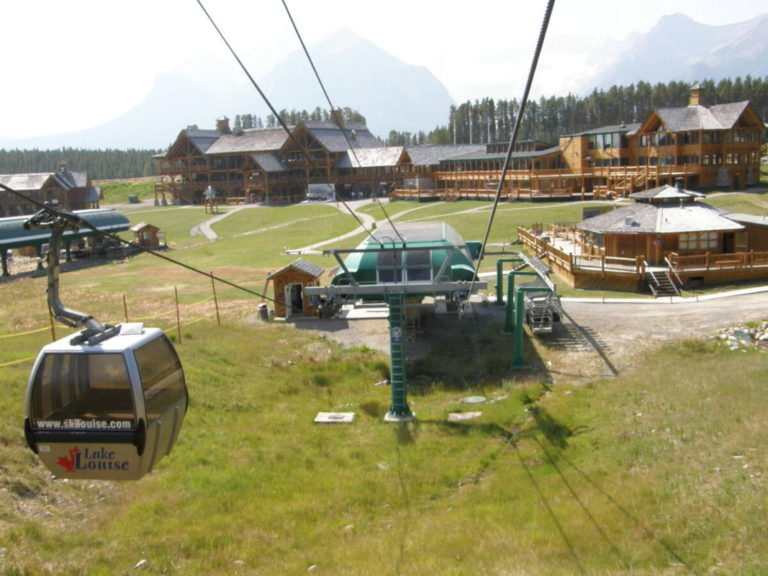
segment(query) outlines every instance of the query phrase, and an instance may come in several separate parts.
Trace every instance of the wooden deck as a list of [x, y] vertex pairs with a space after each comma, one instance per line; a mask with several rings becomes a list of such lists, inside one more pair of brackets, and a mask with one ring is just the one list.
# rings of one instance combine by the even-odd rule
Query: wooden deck
[[[541, 258], [546, 258], [553, 269], [573, 287], [580, 288], [595, 287], [637, 290], [641, 288], [647, 269], [643, 256], [624, 258], [601, 255], [579, 254], [576, 249], [569, 251], [557, 246], [550, 236], [521, 228], [517, 228], [518, 238], [529, 252]], [[768, 278], [768, 252], [742, 252], [736, 253], [683, 256], [673, 253], [668, 258], [669, 267], [683, 282], [710, 283], [735, 282], [763, 278]]]

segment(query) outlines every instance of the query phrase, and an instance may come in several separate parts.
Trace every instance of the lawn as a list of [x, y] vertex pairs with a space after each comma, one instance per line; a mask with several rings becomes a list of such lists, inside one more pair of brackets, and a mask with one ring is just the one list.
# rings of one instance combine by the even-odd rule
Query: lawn
[[[24, 389], [30, 361], [0, 368], [0, 573], [33, 575], [194, 574], [280, 574], [523, 575], [527, 574], [668, 575], [689, 574], [756, 575], [768, 573], [768, 530], [764, 521], [768, 457], [764, 451], [768, 357], [763, 348], [736, 353], [714, 340], [687, 340], [655, 348], [637, 359], [634, 368], [614, 378], [552, 385], [545, 370], [546, 358], [529, 358], [534, 370], [511, 371], [511, 343], [494, 321], [462, 320], [463, 330], [434, 332], [431, 352], [409, 363], [409, 402], [418, 420], [400, 426], [382, 421], [390, 401], [390, 388], [376, 385], [387, 374], [388, 356], [362, 345], [347, 349], [298, 326], [257, 321], [258, 297], [218, 283], [221, 325], [212, 313], [210, 278], [145, 254], [110, 264], [63, 271], [61, 299], [102, 319], [121, 321], [126, 300], [130, 316], [156, 315], [146, 323], [166, 328], [176, 342], [191, 391], [190, 408], [177, 446], [150, 475], [135, 483], [63, 481], [53, 479], [26, 446], [22, 430]], [[248, 207], [213, 227], [222, 238], [214, 243], [186, 236], [205, 216], [195, 209], [156, 210], [129, 215], [174, 230], [171, 257], [259, 291], [269, 270], [293, 260], [282, 248], [304, 246], [354, 229], [355, 221], [324, 206], [300, 206], [264, 211]], [[0, 363], [30, 357], [49, 338], [44, 277], [28, 277], [0, 283], [0, 336], [4, 335]], [[581, 205], [554, 205], [528, 210], [506, 205], [500, 208], [493, 237], [502, 242], [518, 224], [579, 219]], [[442, 215], [469, 238], [480, 237], [487, 213], [464, 213], [459, 202]], [[319, 425], [312, 422], [318, 411], [355, 412], [353, 424]], [[183, 327], [177, 333], [172, 315], [175, 289], [181, 301]], [[448, 413], [483, 412], [478, 418], [449, 423]], [[480, 407], [461, 402], [474, 394], [488, 398]]]
[[719, 196], [711, 196], [705, 199], [706, 203], [719, 208], [728, 210], [732, 212], [759, 215], [765, 215], [768, 211], [768, 196], [766, 191], [751, 193], [736, 193]]

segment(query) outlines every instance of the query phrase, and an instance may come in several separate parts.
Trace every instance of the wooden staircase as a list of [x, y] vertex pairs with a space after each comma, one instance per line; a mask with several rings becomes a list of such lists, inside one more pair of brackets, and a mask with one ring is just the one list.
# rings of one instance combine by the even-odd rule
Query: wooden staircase
[[645, 274], [645, 278], [648, 286], [654, 297], [679, 296], [680, 292], [678, 287], [667, 269], [656, 269], [654, 270], [647, 270]]

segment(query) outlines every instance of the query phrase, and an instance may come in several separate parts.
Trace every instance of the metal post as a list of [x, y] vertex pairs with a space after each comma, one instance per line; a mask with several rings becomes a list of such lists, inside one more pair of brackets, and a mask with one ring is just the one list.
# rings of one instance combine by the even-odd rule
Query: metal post
[[181, 344], [182, 342], [182, 337], [180, 321], [180, 312], [179, 307], [178, 290], [176, 286], [174, 287], [175, 297], [176, 311], [177, 327], [177, 331], [178, 343]]
[[[526, 261], [521, 258], [502, 258], [497, 260], [497, 272], [496, 295], [496, 306], [504, 306], [503, 293], [503, 264], [506, 263], [520, 264]], [[512, 293], [508, 292], [508, 296]]]
[[507, 281], [507, 291], [508, 297], [505, 310], [505, 323], [502, 332], [505, 333], [511, 333], [515, 331], [516, 322], [513, 319], [513, 299], [515, 284], [515, 273], [509, 273]]
[[215, 283], [214, 276], [212, 272], [210, 272], [211, 283], [212, 287], [213, 294], [215, 307], [217, 321], [217, 325], [221, 326], [219, 308]]
[[[512, 367], [520, 367], [524, 366], [523, 353], [523, 335], [524, 331], [523, 327], [524, 307], [524, 300], [523, 295], [524, 289], [520, 288], [514, 293], [515, 309], [514, 344], [514, 351]], [[510, 299], [512, 292], [510, 289]]]
[[496, 294], [496, 305], [501, 307], [504, 303], [503, 302], [503, 263], [500, 258], [497, 262], [497, 271]]
[[385, 421], [394, 422], [410, 421], [415, 418], [407, 403], [407, 390], [406, 386], [404, 333], [403, 329], [404, 319], [404, 294], [388, 294], [387, 299], [389, 310], [389, 326], [391, 361], [390, 378], [392, 401], [390, 408], [385, 417]]

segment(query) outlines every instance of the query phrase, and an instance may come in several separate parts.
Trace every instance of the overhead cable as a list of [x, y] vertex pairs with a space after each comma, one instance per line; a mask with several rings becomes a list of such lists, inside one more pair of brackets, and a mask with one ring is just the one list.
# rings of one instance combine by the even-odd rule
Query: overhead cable
[[546, 35], [555, 0], [548, 0], [533, 58], [531, 64], [523, 95], [508, 146], [505, 160], [483, 240], [481, 246], [470, 290], [470, 295], [482, 261], [484, 257], [493, 222], [504, 184], [505, 178], [511, 162], [511, 157], [515, 146], [527, 103], [529, 95]]
[[40, 208], [60, 217], [72, 220], [80, 227], [87, 228], [99, 236], [108, 238], [159, 258], [232, 287], [271, 302], [276, 303], [275, 299], [215, 275], [174, 259], [166, 255], [131, 241], [123, 239], [116, 234], [101, 230], [87, 220], [74, 213], [56, 208], [35, 199], [0, 182], [0, 188], [10, 193], [18, 196]]
[[[362, 167], [354, 147], [342, 122], [342, 118], [333, 104], [322, 80], [299, 31], [294, 19], [287, 5], [286, 0], [282, 0], [282, 3], [306, 57], [318, 82], [331, 110], [331, 117], [340, 129], [344, 137], [358, 167]], [[389, 224], [402, 243], [405, 243], [405, 239], [401, 236], [399, 232], [378, 198], [375, 191], [373, 191], [374, 198], [387, 220]]]
[[[300, 143], [257, 83], [215, 22], [210, 14], [206, 9], [201, 0], [196, 1], [211, 24], [214, 28], [251, 83], [258, 92], [292, 142], [298, 147], [311, 169], [318, 168], [312, 160], [304, 146]], [[376, 240], [372, 233], [368, 230], [363, 221], [351, 209], [343, 199], [340, 200], [344, 206], [357, 222], [360, 227], [375, 241]]]

